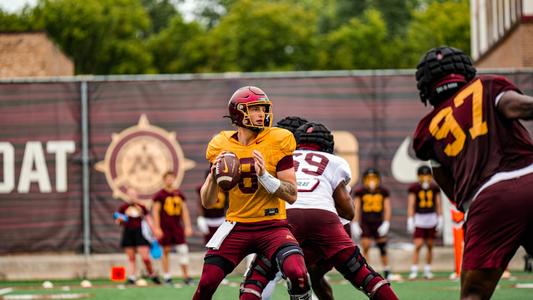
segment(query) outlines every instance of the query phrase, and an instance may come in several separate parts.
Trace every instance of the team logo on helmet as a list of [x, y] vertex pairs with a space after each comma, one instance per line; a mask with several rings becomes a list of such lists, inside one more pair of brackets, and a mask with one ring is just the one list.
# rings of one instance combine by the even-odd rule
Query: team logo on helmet
[[416, 76], [417, 84], [421, 100], [425, 105], [428, 100], [433, 105], [438, 104], [439, 100], [450, 95], [467, 82], [474, 78], [476, 74], [476, 70], [472, 63], [470, 57], [458, 49], [445, 46], [431, 49], [423, 56], [417, 66]]
[[[264, 129], [266, 127], [271, 127], [273, 118], [272, 111], [272, 103], [264, 91], [257, 87], [251, 86], [246, 86], [239, 89], [233, 94], [228, 103], [229, 117], [235, 125], [257, 131]], [[265, 106], [265, 117], [262, 124], [254, 124], [250, 117], [249, 108], [256, 105]]]
[[144, 113], [140, 118], [138, 124], [128, 128], [117, 134], [112, 134], [112, 140], [106, 151], [104, 160], [97, 163], [95, 169], [105, 173], [107, 182], [113, 191], [113, 197], [128, 200], [127, 188], [132, 187], [138, 191], [138, 197], [145, 200], [150, 199], [160, 188], [162, 184], [162, 175], [170, 170], [175, 174], [176, 178], [175, 186], [179, 186], [186, 170], [192, 169], [195, 165], [194, 161], [185, 158], [182, 149], [177, 141], [175, 132], [169, 132], [159, 127], [150, 124]]
[[309, 122], [297, 128], [294, 134], [299, 147], [307, 145], [314, 145], [318, 146], [320, 151], [329, 153], [333, 153], [334, 149], [334, 138], [330, 131], [327, 127], [322, 124], [318, 123]]

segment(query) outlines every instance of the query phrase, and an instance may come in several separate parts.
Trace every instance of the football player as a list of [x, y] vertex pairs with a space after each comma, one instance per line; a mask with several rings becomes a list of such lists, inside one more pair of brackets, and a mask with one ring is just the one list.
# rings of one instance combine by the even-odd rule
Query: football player
[[411, 185], [408, 189], [408, 197], [407, 214], [408, 218], [407, 225], [407, 231], [413, 235], [413, 240], [415, 247], [413, 255], [413, 262], [409, 279], [415, 279], [418, 275], [419, 252], [425, 243], [427, 247], [426, 262], [424, 269], [424, 277], [431, 280], [433, 276], [431, 269], [433, 242], [437, 233], [442, 231], [443, 222], [440, 193], [439, 187], [432, 182], [432, 176], [430, 166], [423, 165], [418, 168], [417, 173], [419, 181]]
[[[295, 133], [298, 144], [297, 150], [294, 154], [294, 159], [298, 188], [298, 200], [287, 207], [287, 214], [291, 230], [301, 245], [305, 255], [306, 264], [312, 265], [324, 259], [332, 265], [349, 281], [357, 288], [361, 290], [372, 299], [398, 299], [391, 288], [389, 283], [369, 266], [345, 230], [339, 218], [352, 219], [354, 214], [353, 202], [347, 188], [351, 175], [348, 163], [343, 159], [332, 154], [334, 143], [332, 134], [324, 125], [316, 123], [306, 123], [298, 128]], [[245, 288], [261, 288], [272, 275], [272, 269], [259, 255], [247, 272], [243, 286]]]
[[174, 172], [168, 171], [163, 176], [164, 187], [153, 197], [152, 214], [155, 226], [154, 235], [160, 242], [163, 247], [162, 263], [164, 283], [168, 284], [172, 283], [170, 271], [169, 254], [174, 245], [176, 250], [179, 255], [179, 262], [181, 266], [184, 282], [188, 285], [192, 284], [193, 282], [188, 273], [189, 257], [188, 246], [185, 239], [192, 234], [192, 229], [188, 210], [183, 193], [178, 189], [174, 187], [176, 178]]
[[[291, 299], [310, 299], [310, 287], [302, 251], [294, 237], [289, 230], [286, 218], [285, 202], [293, 203], [297, 196], [297, 189], [292, 155], [296, 145], [295, 140], [291, 132], [281, 128], [272, 127], [272, 103], [263, 90], [253, 86], [247, 86], [237, 90], [228, 102], [229, 118], [236, 127], [237, 131], [222, 131], [209, 142], [205, 156], [212, 164], [211, 172], [207, 177], [201, 189], [201, 199], [204, 207], [209, 208], [216, 204], [219, 188], [214, 177], [215, 167], [223, 152], [230, 151], [236, 154], [239, 159], [241, 167], [240, 182], [228, 192], [230, 200], [225, 223], [221, 225], [207, 245], [209, 249], [206, 254], [200, 282], [192, 299], [211, 299], [219, 284], [245, 256], [251, 253], [257, 253], [265, 258], [265, 264], [276, 264], [288, 282], [288, 288]], [[252, 287], [241, 290], [241, 299], [259, 299], [261, 295], [260, 291]]]
[[[228, 196], [226, 191], [220, 190], [217, 196], [217, 200], [214, 206], [208, 209], [203, 207], [201, 204], [200, 194], [201, 186], [197, 187], [197, 192], [199, 199], [199, 205], [198, 210], [197, 225], [199, 230], [204, 236], [204, 241], [206, 245], [220, 225], [224, 224]], [[207, 173], [209, 174], [209, 170]]]
[[533, 119], [533, 97], [523, 95], [519, 88], [503, 76], [485, 75], [478, 76], [470, 58], [460, 50], [445, 46], [431, 49], [424, 54], [417, 66], [416, 75], [417, 85], [422, 103], [431, 105], [434, 109], [421, 119], [414, 134], [413, 147], [418, 158], [431, 161], [434, 178], [442, 189], [461, 211], [466, 212], [464, 251], [461, 278], [461, 299], [490, 299], [501, 274], [521, 244], [529, 254], [533, 253], [533, 202], [531, 198], [533, 191], [533, 144], [527, 131], [518, 119]]
[[388, 232], [390, 228], [391, 208], [388, 189], [382, 186], [380, 174], [376, 168], [368, 168], [363, 174], [363, 186], [355, 189], [352, 191], [355, 203], [355, 216], [352, 222], [352, 234], [356, 237], [361, 236], [360, 241], [364, 256], [368, 261], [368, 253], [373, 240], [375, 242], [380, 252], [380, 256], [384, 271], [385, 278], [389, 277], [391, 273], [388, 264], [387, 248]]

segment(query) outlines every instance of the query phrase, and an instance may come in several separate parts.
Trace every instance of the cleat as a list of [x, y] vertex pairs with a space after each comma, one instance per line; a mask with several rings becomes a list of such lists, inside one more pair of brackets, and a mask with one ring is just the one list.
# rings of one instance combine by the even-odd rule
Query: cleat
[[418, 276], [417, 272], [411, 272], [408, 277], [409, 280], [413, 280], [417, 278]]

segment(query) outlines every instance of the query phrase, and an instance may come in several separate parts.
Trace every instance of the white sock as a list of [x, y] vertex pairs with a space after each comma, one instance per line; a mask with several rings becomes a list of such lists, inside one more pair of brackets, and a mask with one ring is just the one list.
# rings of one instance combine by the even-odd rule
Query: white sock
[[136, 276], [135, 275], [132, 275], [128, 276], [128, 280], [129, 279], [133, 281], [136, 281]]
[[424, 268], [424, 272], [431, 272], [431, 266], [429, 265], [425, 265]]
[[411, 268], [411, 272], [413, 273], [417, 273], [418, 271], [418, 266], [416, 265], [412, 265]]
[[171, 274], [167, 273], [166, 272], [163, 276], [164, 280], [171, 279]]

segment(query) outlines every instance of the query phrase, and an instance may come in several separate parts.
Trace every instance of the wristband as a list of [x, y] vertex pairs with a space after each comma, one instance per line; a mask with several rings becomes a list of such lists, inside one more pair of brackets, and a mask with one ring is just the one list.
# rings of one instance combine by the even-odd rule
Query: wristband
[[264, 174], [260, 176], [259, 175], [257, 176], [258, 180], [265, 189], [271, 194], [275, 193], [279, 188], [281, 185], [281, 181], [277, 178], [273, 176], [270, 174], [265, 170]]

